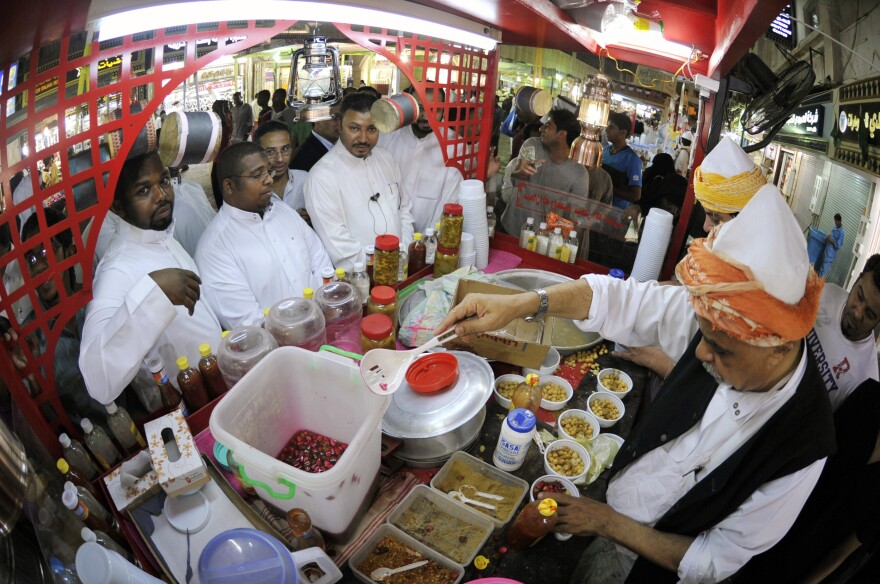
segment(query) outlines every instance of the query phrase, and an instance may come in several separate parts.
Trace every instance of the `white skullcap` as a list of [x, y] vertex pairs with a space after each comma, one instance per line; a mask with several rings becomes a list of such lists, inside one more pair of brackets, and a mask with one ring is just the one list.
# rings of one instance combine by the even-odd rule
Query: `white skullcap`
[[718, 143], [705, 157], [701, 164], [702, 174], [717, 174], [729, 178], [747, 172], [753, 171], [756, 167], [755, 163], [744, 150], [731, 139], [724, 137]]
[[768, 184], [760, 188], [736, 218], [724, 223], [720, 228], [715, 238], [713, 252], [747, 266], [758, 281], [762, 283], [767, 293], [788, 304], [796, 304], [803, 298], [810, 269], [805, 236], [791, 210], [787, 205], [782, 194], [776, 186]]

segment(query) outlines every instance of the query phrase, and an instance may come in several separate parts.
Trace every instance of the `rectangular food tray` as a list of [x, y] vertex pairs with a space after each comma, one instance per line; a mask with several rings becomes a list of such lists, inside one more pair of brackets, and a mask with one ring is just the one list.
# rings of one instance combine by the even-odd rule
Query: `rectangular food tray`
[[407, 546], [417, 551], [427, 559], [433, 560], [442, 566], [454, 571], [459, 575], [451, 584], [458, 584], [464, 575], [464, 568], [428, 547], [392, 525], [387, 523], [379, 526], [375, 532], [349, 560], [349, 568], [359, 581], [369, 584], [375, 584], [368, 574], [364, 574], [358, 570], [358, 566], [369, 556], [378, 542], [387, 535], [392, 535]]

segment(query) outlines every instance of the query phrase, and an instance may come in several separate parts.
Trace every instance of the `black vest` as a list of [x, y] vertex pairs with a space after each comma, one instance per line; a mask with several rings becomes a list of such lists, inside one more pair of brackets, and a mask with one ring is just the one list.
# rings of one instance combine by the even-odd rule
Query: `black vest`
[[[833, 418], [829, 398], [811, 352], [805, 348], [808, 361], [805, 373], [793, 396], [741, 447], [679, 499], [655, 525], [658, 530], [692, 537], [714, 526], [734, 511], [761, 485], [805, 468], [817, 460], [832, 455], [835, 449]], [[645, 418], [636, 426], [615, 460], [614, 474], [644, 454], [682, 435], [701, 419], [718, 386], [695, 356], [695, 350], [703, 336], [698, 332], [685, 353], [665, 381]], [[677, 582], [677, 575], [641, 557], [636, 562], [626, 581], [630, 583], [646, 583]]]

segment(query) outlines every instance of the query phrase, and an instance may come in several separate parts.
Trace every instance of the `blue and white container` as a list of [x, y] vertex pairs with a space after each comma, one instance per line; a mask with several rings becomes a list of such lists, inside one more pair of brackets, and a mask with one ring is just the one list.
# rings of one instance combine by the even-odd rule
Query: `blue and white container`
[[510, 412], [502, 425], [495, 451], [493, 455], [493, 464], [499, 469], [510, 472], [519, 469], [524, 461], [531, 444], [536, 425], [536, 416], [531, 411], [523, 408], [517, 408]]

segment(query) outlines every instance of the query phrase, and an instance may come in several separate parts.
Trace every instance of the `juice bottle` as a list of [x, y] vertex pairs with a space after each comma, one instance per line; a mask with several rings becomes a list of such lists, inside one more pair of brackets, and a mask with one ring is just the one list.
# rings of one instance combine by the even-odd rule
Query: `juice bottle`
[[549, 242], [549, 235], [546, 222], [540, 222], [539, 229], [536, 234], [536, 246], [535, 251], [542, 255], [546, 255]]
[[194, 412], [205, 406], [209, 402], [208, 394], [198, 369], [191, 367], [186, 356], [180, 356], [177, 360], [177, 364], [180, 371], [177, 376], [178, 385], [190, 410]]
[[159, 357], [154, 357], [149, 359], [147, 363], [152, 375], [158, 386], [162, 397], [162, 401], [164, 409], [164, 413], [169, 413], [176, 409], [180, 409], [186, 418], [189, 414], [182, 396], [170, 383], [169, 378]]
[[544, 499], [534, 501], [525, 506], [506, 532], [506, 540], [510, 548], [521, 551], [525, 550], [533, 546], [552, 530], [558, 520], [557, 509], [557, 502], [553, 499]]
[[539, 384], [539, 375], [531, 373], [526, 376], [526, 380], [518, 385], [512, 394], [510, 410], [521, 408], [527, 409], [536, 414], [540, 406], [543, 392]]
[[547, 256], [556, 259], [560, 259], [562, 248], [564, 248], [564, 241], [562, 236], [560, 227], [556, 227], [551, 235], [550, 233], [547, 252]]
[[426, 247], [425, 264], [433, 265], [438, 244], [433, 228], [427, 228], [425, 231], [425, 237], [424, 242]]
[[63, 476], [65, 481], [69, 481], [89, 491], [94, 496], [98, 495], [97, 494], [94, 487], [88, 479], [79, 471], [70, 467], [69, 463], [63, 458], [59, 458], [57, 462], [56, 466]]
[[225, 382], [220, 371], [216, 356], [212, 352], [210, 345], [206, 343], [199, 345], [201, 358], [199, 362], [198, 367], [203, 379], [205, 385], [211, 398], [216, 398], [228, 391], [228, 387]]
[[146, 447], [146, 442], [134, 423], [128, 413], [124, 408], [120, 408], [113, 402], [104, 406], [108, 413], [107, 422], [111, 432], [118, 442], [128, 453], [133, 454], [141, 450]]
[[304, 509], [296, 508], [289, 511], [287, 515], [287, 519], [289, 527], [296, 537], [296, 545], [297, 551], [311, 547], [318, 547], [323, 550], [326, 549], [324, 539], [322, 535], [312, 524], [308, 514]]
[[422, 233], [414, 233], [414, 241], [409, 245], [408, 252], [408, 274], [412, 275], [425, 267], [427, 250], [426, 244], [422, 240]]
[[519, 247], [532, 251], [535, 251], [537, 241], [536, 241], [534, 225], [534, 218], [528, 217], [520, 232], [519, 239]]
[[339, 281], [343, 282], [350, 283], [349, 279], [344, 268], [340, 267], [335, 269], [334, 281]]
[[78, 471], [89, 480], [93, 480], [101, 473], [86, 451], [82, 444], [78, 441], [69, 437], [66, 433], [62, 433], [59, 437], [59, 441], [63, 449], [63, 455], [70, 466]]
[[81, 420], [81, 426], [86, 435], [84, 437], [86, 446], [92, 454], [98, 461], [105, 471], [109, 469], [121, 460], [122, 456], [105, 431], [100, 427], [94, 426], [87, 417]]

